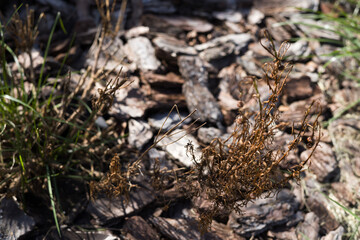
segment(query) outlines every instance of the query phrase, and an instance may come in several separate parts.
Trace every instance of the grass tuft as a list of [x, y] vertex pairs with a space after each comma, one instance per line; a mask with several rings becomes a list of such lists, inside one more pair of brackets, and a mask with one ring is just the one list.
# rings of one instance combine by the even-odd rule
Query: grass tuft
[[[97, 93], [92, 91], [96, 82], [110, 75], [101, 72], [96, 65], [89, 67], [84, 73], [76, 86], [71, 87], [72, 76], [70, 71], [66, 76], [55, 75], [56, 81], [49, 82], [50, 75], [46, 71], [46, 60], [55, 31], [58, 25], [65, 34], [67, 33], [62, 22], [60, 13], [57, 14], [44, 52], [42, 64], [40, 70], [35, 70], [32, 54], [38, 33], [37, 26], [40, 21], [44, 17], [42, 13], [38, 20], [34, 21], [34, 12], [26, 7], [26, 19], [21, 19], [18, 13], [20, 7], [15, 9], [9, 21], [5, 24], [0, 20], [0, 63], [1, 67], [0, 87], [0, 195], [16, 195], [22, 204], [27, 205], [24, 194], [30, 192], [40, 196], [44, 196], [44, 202], [49, 200], [48, 207], [52, 209], [55, 223], [59, 236], [61, 236], [60, 225], [66, 220], [61, 210], [60, 199], [67, 196], [60, 196], [57, 190], [57, 178], [76, 178], [85, 182], [100, 178], [95, 174], [95, 170], [103, 172], [103, 162], [108, 160], [104, 153], [114, 151], [119, 148], [118, 140], [123, 137], [111, 137], [116, 126], [102, 131], [94, 124], [97, 118], [107, 112], [113, 101], [115, 93], [118, 89], [126, 86], [127, 80], [121, 78], [119, 71], [113, 80], [108, 81], [103, 89], [99, 89]], [[24, 69], [17, 57], [20, 54], [26, 54], [30, 59], [29, 69]], [[15, 43], [13, 50], [5, 35], [11, 36]], [[102, 34], [99, 42], [110, 34], [108, 28], [106, 33]], [[50, 94], [45, 93], [44, 88], [50, 89]]]

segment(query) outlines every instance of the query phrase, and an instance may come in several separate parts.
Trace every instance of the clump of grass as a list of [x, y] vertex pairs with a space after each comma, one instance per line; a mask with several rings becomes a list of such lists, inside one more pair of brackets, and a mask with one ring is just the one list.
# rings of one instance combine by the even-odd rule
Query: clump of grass
[[[327, 14], [320, 11], [315, 11], [307, 9], [301, 9], [307, 14], [303, 14], [304, 19], [313, 19], [317, 21], [315, 24], [305, 22], [293, 22], [293, 23], [309, 27], [309, 32], [305, 32], [306, 35], [311, 34], [311, 31], [321, 31], [330, 33], [338, 37], [338, 39], [318, 38], [314, 39], [310, 37], [303, 38], [310, 41], [318, 41], [321, 43], [325, 43], [338, 46], [335, 50], [324, 54], [321, 56], [326, 56], [331, 58], [322, 66], [326, 69], [332, 62], [346, 59], [346, 67], [342, 72], [338, 73], [337, 72], [340, 86], [343, 79], [349, 79], [353, 80], [360, 84], [360, 76], [358, 68], [360, 64], [360, 17], [359, 13], [360, 5], [360, 1], [347, 0], [343, 1], [333, 1], [333, 7]], [[325, 128], [333, 121], [340, 117], [345, 113], [359, 104], [360, 100], [359, 99], [350, 103], [346, 106], [338, 113], [328, 121], [324, 123]]]
[[[308, 40], [313, 40], [338, 46], [340, 47], [331, 52], [324, 54], [324, 56], [332, 57], [325, 65], [325, 67], [335, 60], [343, 58], [349, 58], [354, 60], [357, 66], [360, 64], [360, 40], [359, 36], [360, 28], [360, 17], [359, 15], [360, 3], [349, 0], [344, 1], [352, 10], [345, 11], [343, 7], [341, 7], [340, 1], [335, 1], [333, 7], [329, 13], [325, 13], [306, 9], [301, 9], [307, 13], [303, 15], [305, 19], [313, 19], [317, 20], [317, 24], [312, 24], [305, 22], [293, 22], [297, 24], [307, 26], [311, 30], [315, 31], [319, 30], [330, 33], [339, 37], [338, 40], [325, 38], [319, 38], [315, 39], [311, 38], [305, 38]], [[354, 79], [360, 83], [360, 77], [356, 67], [352, 69], [348, 69], [343, 73], [343, 77]], [[307, 32], [304, 34], [311, 34], [311, 32]]]
[[[116, 91], [120, 88], [125, 87], [126, 79], [121, 79], [119, 71], [114, 79], [107, 81], [106, 86], [95, 95], [92, 90], [96, 82], [109, 76], [108, 73], [104, 74], [101, 69], [96, 71], [97, 67], [97, 62], [85, 70], [76, 86], [71, 87], [72, 76], [70, 71], [66, 77], [57, 75], [55, 81], [49, 82], [45, 72], [46, 58], [55, 29], [58, 24], [65, 32], [59, 12], [57, 15], [44, 53], [44, 58], [40, 73], [35, 73], [31, 53], [38, 34], [33, 12], [27, 9], [27, 16], [25, 20], [21, 19], [18, 13], [19, 7], [7, 23], [0, 22], [0, 63], [2, 67], [0, 81], [0, 195], [15, 195], [25, 205], [24, 193], [31, 192], [43, 197], [53, 211], [54, 219], [59, 234], [61, 237], [60, 223], [67, 219], [60, 211], [60, 197], [56, 188], [56, 178], [61, 177], [70, 177], [83, 180], [96, 179], [95, 169], [101, 170], [101, 164], [105, 159], [105, 153], [119, 148], [118, 139], [111, 136], [116, 125], [101, 131], [95, 124], [96, 119], [107, 111], [112, 104]], [[17, 56], [21, 53], [29, 54], [30, 60], [30, 72], [21, 65]], [[5, 36], [8, 32], [15, 41], [16, 45], [15, 51], [6, 43]], [[100, 36], [99, 41], [107, 36], [110, 30], [104, 27], [105, 33]], [[45, 87], [50, 88], [50, 93], [45, 93]], [[16, 70], [10, 67], [14, 62], [16, 66]]]

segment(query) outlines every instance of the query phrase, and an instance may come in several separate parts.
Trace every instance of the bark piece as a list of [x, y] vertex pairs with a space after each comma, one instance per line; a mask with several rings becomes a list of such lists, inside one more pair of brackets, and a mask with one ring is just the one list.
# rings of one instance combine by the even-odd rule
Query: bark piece
[[205, 62], [198, 57], [188, 56], [180, 56], [178, 60], [179, 71], [186, 82], [191, 82], [198, 83], [206, 87], [208, 86], [208, 73], [206, 67]]
[[[186, 132], [179, 130], [175, 130], [171, 135], [171, 136], [166, 137], [157, 145], [160, 147], [164, 150], [173, 158], [177, 160], [182, 164], [187, 167], [191, 167], [194, 163], [192, 160], [192, 157], [189, 153], [188, 155], [186, 147], [190, 142], [193, 146], [194, 152], [196, 160], [200, 158], [201, 154], [200, 149], [199, 151], [200, 146], [195, 138], [191, 135], [186, 133]], [[185, 133], [187, 135], [183, 136]], [[184, 137], [180, 138], [182, 136]]]
[[109, 114], [110, 114], [118, 118], [131, 117], [136, 118], [144, 116], [145, 111], [148, 109], [148, 102], [145, 101], [141, 95], [129, 95], [129, 98], [125, 100], [125, 101], [121, 103], [117, 102], [114, 103], [112, 108], [110, 109]]
[[156, 70], [160, 66], [160, 62], [156, 59], [155, 53], [155, 49], [153, 48], [151, 43], [150, 40], [144, 37], [138, 37], [130, 39], [125, 47], [127, 50], [127, 54], [128, 58], [136, 63], [139, 69], [143, 71], [150, 70]]
[[296, 101], [305, 99], [311, 97], [320, 92], [320, 90], [317, 86], [316, 84], [312, 83], [310, 78], [307, 76], [303, 76], [299, 78], [291, 78], [287, 83], [284, 88], [284, 93], [286, 100], [286, 102], [290, 104], [291, 103]]
[[294, 239], [298, 239], [295, 232], [293, 228], [290, 229], [285, 231], [280, 227], [280, 229], [278, 232], [277, 229], [272, 230], [268, 231], [267, 236], [270, 239], [285, 240]]
[[331, 184], [332, 192], [337, 199], [341, 199], [342, 204], [347, 207], [354, 206], [356, 205], [356, 200], [351, 188], [346, 184], [343, 182], [335, 182]]
[[56, 229], [54, 228], [49, 232], [45, 233], [47, 235], [40, 239], [51, 239], [55, 240], [72, 239], [81, 239], [102, 240], [120, 240], [120, 238], [112, 234], [110, 231], [106, 230], [98, 230], [98, 229], [93, 231], [87, 230], [80, 230], [74, 227], [70, 228], [66, 226], [67, 227], [61, 227], [61, 229], [62, 237], [60, 238], [58, 233]]
[[200, 57], [214, 66], [218, 69], [220, 69], [234, 62], [235, 58], [235, 53], [234, 55], [235, 48], [235, 44], [230, 42], [229, 42], [220, 46], [206, 49], [199, 54]]
[[317, 10], [319, 5], [319, 0], [308, 0], [304, 1], [290, 0], [286, 1], [278, 0], [255, 0], [254, 3], [254, 7], [258, 9], [264, 13], [265, 15], [269, 15], [282, 13], [287, 12], [295, 12], [300, 11], [295, 8], [301, 8]]
[[[333, 91], [335, 92], [331, 93], [331, 94], [334, 104], [336, 107], [333, 111], [333, 115], [337, 115], [337, 114], [345, 109], [351, 104], [358, 101], [359, 98], [360, 100], [360, 88], [358, 87], [344, 87], [346, 88], [335, 90], [334, 88]], [[349, 111], [358, 111], [360, 108], [359, 106], [355, 106]]]
[[[305, 112], [314, 100], [316, 101], [312, 108], [310, 110], [308, 119], [310, 124], [314, 122], [321, 108], [322, 113], [329, 111], [328, 105], [323, 94], [318, 94], [310, 98], [304, 100], [300, 100], [292, 103], [288, 106], [280, 105], [279, 109], [281, 113], [281, 118], [278, 120], [283, 123], [294, 124], [294, 128], [297, 129], [301, 127], [301, 121], [303, 120]], [[319, 121], [324, 119], [323, 115], [319, 117]]]
[[209, 32], [213, 29], [213, 25], [206, 21], [199, 18], [188, 17], [182, 16], [161, 16], [160, 18], [164, 21], [173, 26], [178, 27], [186, 31], [195, 31], [200, 33], [204, 33]]
[[250, 23], [252, 25], [260, 24], [263, 20], [265, 16], [264, 13], [259, 10], [255, 8], [252, 8], [247, 18], [249, 24]]
[[224, 23], [227, 28], [229, 29], [229, 33], [234, 33], [239, 34], [245, 32], [246, 30], [244, 26], [239, 24], [227, 21]]
[[149, 124], [144, 121], [138, 121], [134, 119], [130, 119], [129, 122], [129, 137], [127, 138], [130, 145], [141, 151], [147, 142], [148, 143], [151, 138], [153, 137], [153, 133], [152, 132]]
[[161, 16], [157, 15], [149, 14], [144, 14], [142, 17], [142, 21], [143, 25], [149, 27], [151, 33], [160, 33], [175, 37], [179, 36], [179, 35], [184, 33], [184, 30], [178, 27], [172, 25], [162, 19]]
[[35, 222], [33, 218], [27, 215], [24, 211], [20, 209], [18, 203], [14, 199], [10, 198], [3, 198], [0, 203], [0, 239], [19, 239], [21, 236], [30, 231], [35, 227]]
[[216, 38], [213, 39], [205, 43], [194, 46], [197, 51], [202, 51], [206, 49], [218, 46], [224, 44], [228, 42], [231, 42], [235, 44], [237, 49], [240, 49], [246, 47], [251, 40], [252, 39], [251, 35], [246, 33], [241, 33], [243, 34], [230, 34]]
[[[231, 110], [235, 110], [239, 108], [238, 103], [239, 105], [239, 99], [240, 95], [248, 97], [248, 91], [240, 88], [245, 86], [239, 83], [248, 76], [246, 72], [240, 67], [235, 64], [231, 64], [233, 65], [226, 67], [222, 69], [218, 75], [218, 78], [220, 78], [220, 82], [218, 87], [220, 91], [218, 95], [219, 103], [223, 110], [227, 111]], [[241, 99], [246, 101], [247, 99]]]
[[158, 59], [162, 59], [166, 61], [168, 65], [176, 66], [177, 64], [177, 57], [180, 55], [195, 55], [197, 54], [196, 50], [192, 47], [187, 45], [184, 41], [178, 39], [167, 35], [158, 35], [154, 40], [153, 38], [153, 42], [156, 47], [156, 55], [160, 58]]
[[[179, 114], [175, 111], [174, 111], [169, 114], [170, 113], [157, 113], [149, 117], [148, 121], [151, 127], [156, 128], [154, 129], [159, 130], [162, 126], [162, 131], [168, 131], [183, 119], [186, 117], [186, 114], [182, 113], [181, 112], [179, 117]], [[190, 123], [190, 119], [186, 119], [184, 122], [184, 124], [186, 124]]]
[[240, 23], [243, 19], [243, 17], [241, 13], [236, 11], [228, 10], [229, 11], [219, 12], [213, 12], [212, 16], [213, 15], [216, 19], [223, 21], [227, 21], [235, 23]]
[[[294, 141], [294, 136], [281, 131], [279, 131], [275, 134], [273, 142], [269, 144], [268, 148], [274, 151], [280, 150], [284, 152], [288, 150], [288, 147], [290, 143]], [[299, 164], [301, 161], [298, 155], [298, 151], [299, 150], [295, 149], [294, 150], [289, 152], [285, 159], [282, 160], [279, 164], [279, 166], [285, 169], [290, 169], [295, 166]]]
[[252, 51], [247, 51], [244, 55], [239, 58], [237, 58], [237, 63], [242, 66], [247, 73], [251, 76], [253, 76], [262, 77], [263, 73], [261, 65], [254, 57], [254, 55]]
[[179, 69], [182, 75], [186, 81], [183, 86], [183, 93], [185, 96], [187, 105], [190, 112], [197, 110], [193, 115], [194, 118], [200, 118], [201, 121], [208, 121], [212, 123], [218, 124], [222, 122], [223, 117], [218, 104], [215, 98], [212, 94], [207, 87], [208, 83], [208, 78], [204, 63], [201, 59], [197, 57], [185, 56], [181, 56], [178, 60]]
[[319, 223], [319, 219], [314, 212], [310, 212], [305, 215], [305, 217], [304, 221], [297, 229], [298, 236], [301, 237], [298, 239], [307, 240], [317, 240], [319, 236], [319, 232], [320, 228]]
[[338, 227], [336, 230], [330, 232], [325, 236], [320, 239], [322, 240], [339, 240], [343, 239], [343, 236], [345, 232], [345, 230], [343, 226]]
[[198, 83], [194, 83], [191, 81], [187, 81], [183, 86], [183, 93], [185, 96], [187, 105], [190, 112], [197, 110], [192, 116], [194, 118], [198, 118], [204, 122], [208, 121], [208, 122], [219, 125], [222, 122], [223, 118], [220, 108], [216, 100], [210, 91], [204, 86]]
[[124, 44], [120, 38], [115, 38], [107, 37], [104, 39], [104, 43], [102, 47], [102, 51], [100, 51], [99, 58], [96, 66], [94, 66], [95, 62], [95, 57], [98, 50], [98, 46], [96, 41], [94, 42], [86, 56], [85, 66], [90, 66], [95, 67], [98, 71], [98, 69], [103, 68], [107, 71], [113, 71], [117, 72], [122, 71], [122, 73], [128, 72], [130, 67], [123, 65], [124, 58], [128, 55], [124, 50]]
[[184, 79], [172, 72], [169, 73], [165, 75], [156, 74], [152, 72], [147, 72], [142, 75], [142, 76], [151, 86], [151, 87], [159, 89], [166, 89], [167, 91], [170, 89], [178, 89], [180, 90], [184, 82]]
[[151, 112], [163, 112], [164, 108], [169, 109], [169, 106], [174, 106], [175, 104], [180, 108], [186, 107], [185, 98], [182, 93], [182, 86], [184, 82], [184, 79], [177, 75], [172, 72], [168, 73], [165, 75], [157, 74], [153, 72], [144, 72], [140, 74], [142, 82], [145, 82], [145, 88], [147, 92], [147, 96], [152, 100]]
[[246, 239], [238, 235], [228, 226], [222, 223], [217, 222], [214, 219], [211, 225], [211, 233], [213, 233], [217, 235], [220, 239], [237, 240], [244, 240]]
[[198, 229], [198, 224], [195, 220], [191, 219], [174, 219], [159, 217], [153, 217], [149, 219], [154, 226], [166, 237], [172, 240], [182, 240], [197, 239], [201, 239], [220, 240], [220, 238], [213, 233], [210, 232], [203, 235], [201, 235]]
[[170, 109], [169, 105], [170, 106], [174, 106], [175, 104], [177, 105], [179, 109], [183, 109], [186, 108], [186, 104], [184, 95], [180, 92], [180, 94], [177, 90], [173, 92], [166, 91], [166, 89], [162, 89], [160, 90], [156, 89], [152, 89], [151, 91], [151, 95], [149, 97], [151, 100], [151, 102], [147, 102], [148, 105], [147, 112], [161, 112], [165, 109]]
[[322, 195], [314, 193], [309, 198], [307, 202], [311, 210], [316, 213], [316, 214], [320, 219], [320, 226], [324, 228], [327, 231], [331, 231], [335, 229], [339, 226], [339, 224], [336, 219], [332, 212], [325, 207], [330, 204], [328, 202]]
[[[158, 162], [159, 160], [159, 169], [162, 171], [172, 170], [177, 168], [177, 166], [173, 163], [169, 161], [165, 151], [159, 150], [155, 148], [153, 148], [149, 150], [148, 154], [150, 161], [150, 169], [154, 169], [157, 160]], [[165, 195], [161, 196], [164, 197], [164, 196]]]
[[309, 46], [308, 41], [304, 40], [299, 40], [294, 43], [291, 44], [286, 54], [288, 62], [289, 61], [297, 61], [301, 59], [305, 56], [306, 56], [310, 55], [311, 51], [310, 47]]
[[127, 237], [131, 240], [146, 240], [150, 239], [155, 240], [161, 239], [160, 238], [158, 234], [142, 217], [138, 216], [133, 216], [127, 220], [124, 226], [123, 230], [127, 233]]
[[167, 35], [161, 34], [153, 40], [155, 46], [159, 48], [168, 54], [175, 56], [179, 54], [194, 55], [197, 53], [193, 47], [187, 46], [185, 42], [183, 41]]
[[[340, 171], [335, 155], [330, 145], [326, 144], [327, 143], [320, 142], [312, 157], [310, 171], [314, 173], [317, 177], [318, 181], [323, 183], [332, 181], [338, 179]], [[313, 150], [309, 149], [301, 153], [300, 157], [302, 162], [308, 158], [312, 151]]]
[[[261, 42], [253, 42], [248, 45], [249, 51], [253, 52], [252, 53], [252, 55], [251, 55], [253, 58], [261, 60], [262, 59], [267, 61], [269, 57], [269, 54], [266, 49], [264, 49], [260, 43]], [[263, 38], [261, 41], [265, 41]], [[260, 66], [261, 68], [261, 65]]]
[[149, 32], [149, 27], [143, 26], [137, 26], [139, 27], [135, 27], [128, 30], [125, 34], [126, 39], [128, 39], [128, 40], [132, 38], [138, 37], [142, 35], [148, 34]]
[[212, 127], [206, 128], [207, 127], [203, 127], [198, 130], [198, 136], [199, 140], [206, 144], [208, 144], [214, 139], [220, 137], [222, 133], [220, 129]]
[[339, 227], [339, 223], [336, 218], [334, 214], [337, 210], [337, 206], [331, 202], [321, 193], [319, 191], [321, 188], [320, 184], [317, 180], [312, 177], [305, 178], [305, 182], [308, 192], [309, 196], [306, 200], [306, 203], [310, 211], [314, 212], [319, 218], [319, 224], [323, 231], [329, 232], [334, 230]]
[[164, 60], [165, 64], [168, 68], [169, 69], [173, 71], [177, 71], [178, 60], [178, 56], [183, 55], [196, 55], [197, 51], [192, 47], [187, 45], [184, 41], [168, 35], [161, 34], [156, 37], [153, 41], [155, 46], [156, 46], [156, 55], [159, 59]]
[[153, 201], [155, 198], [151, 190], [146, 188], [140, 188], [131, 192], [128, 201], [124, 196], [109, 198], [105, 196], [100, 196], [93, 201], [90, 202], [86, 210], [96, 221], [97, 223], [102, 225], [116, 222], [118, 218], [121, 218], [138, 211], [142, 209]]
[[131, 77], [130, 80], [132, 82], [128, 87], [119, 89], [120, 90], [116, 91], [113, 105], [110, 109], [108, 113], [118, 118], [122, 118], [129, 117], [135, 118], [142, 117], [147, 109], [149, 108], [151, 103], [148, 101], [143, 89], [140, 88], [140, 81], [138, 77]]
[[228, 225], [238, 234], [245, 237], [249, 237], [258, 235], [275, 226], [284, 225], [291, 227], [303, 219], [298, 209], [300, 204], [289, 190], [285, 189], [279, 192], [276, 196], [255, 200], [254, 202], [248, 203], [246, 207], [241, 208], [242, 214], [240, 215], [234, 212], [230, 214]]
[[266, 18], [265, 23], [269, 32], [274, 39], [279, 42], [283, 42], [283, 41], [291, 39], [291, 34], [287, 31], [282, 26], [276, 25], [278, 22], [275, 18], [269, 17], [270, 18]]

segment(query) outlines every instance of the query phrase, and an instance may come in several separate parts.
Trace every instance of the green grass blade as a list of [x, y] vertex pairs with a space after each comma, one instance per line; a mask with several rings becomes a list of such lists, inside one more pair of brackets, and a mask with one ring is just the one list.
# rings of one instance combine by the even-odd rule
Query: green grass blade
[[358, 222], [355, 228], [356, 229], [352, 234], [349, 239], [350, 240], [355, 240], [355, 236], [356, 237], [359, 230], [360, 222]]
[[74, 33], [69, 45], [69, 47], [64, 58], [58, 71], [57, 74], [56, 78], [60, 78], [59, 77], [64, 65], [65, 65], [65, 63], [69, 56], [69, 53], [74, 44], [76, 37], [76, 33]]
[[[1, 40], [2, 44], [3, 47], [10, 53], [13, 58], [16, 65], [18, 69], [22, 80], [24, 79], [24, 73], [23, 69], [20, 64], [16, 55], [10, 47], [5, 43], [3, 42], [5, 41]], [[10, 77], [11, 76], [11, 72], [8, 71], [6, 67], [6, 73], [8, 73]], [[6, 62], [5, 63], [6, 65]]]
[[47, 180], [48, 184], [48, 190], [50, 198], [53, 214], [54, 219], [55, 223], [58, 233], [58, 234], [61, 239], [61, 230], [58, 221], [56, 212], [55, 203], [53, 196], [52, 188], [51, 179], [50, 173], [48, 165], [46, 165]]
[[332, 122], [338, 119], [349, 110], [356, 106], [360, 103], [360, 99], [357, 100], [351, 103], [346, 106], [337, 114], [327, 121], [323, 123], [324, 128], [325, 127], [329, 126]]
[[64, 26], [63, 22], [61, 18], [59, 18], [59, 24], [61, 28], [65, 35], [66, 33], [67, 35], [67, 32]]
[[25, 168], [24, 163], [22, 159], [22, 157], [23, 156], [19, 155], [19, 159], [20, 163], [23, 173], [25, 173]]
[[325, 197], [340, 207], [346, 212], [351, 215], [358, 221], [360, 221], [360, 216], [357, 215], [346, 207], [337, 201], [331, 198], [323, 193], [322, 193]]
[[[66, 124], [72, 127], [76, 128], [80, 130], [87, 131], [87, 128], [83, 127], [71, 122], [64, 120], [56, 118], [50, 117], [45, 117], [44, 119], [54, 120], [55, 121]], [[90, 131], [90, 133], [94, 133], [96, 132]]]
[[6, 122], [2, 127], [2, 129], [0, 131], [0, 136], [3, 135], [3, 134], [5, 130], [7, 125], [6, 126]]
[[46, 60], [50, 47], [51, 42], [55, 31], [56, 26], [59, 20], [61, 15], [59, 11], [56, 16], [55, 20], [50, 33], [49, 37], [44, 54], [43, 59], [43, 63], [41, 67], [39, 79], [38, 86], [38, 91], [40, 91], [42, 82], [43, 75], [45, 67]]
[[85, 102], [81, 99], [80, 98], [78, 99], [79, 101], [86, 109], [91, 115], [92, 111], [92, 110], [90, 106]]
[[28, 108], [38, 115], [38, 116], [42, 118], [41, 114], [38, 112], [32, 107], [26, 103], [20, 100], [9, 95], [0, 95], [0, 97], [4, 98], [9, 100], [20, 104], [23, 105], [23, 106]]
[[[39, 179], [43, 179], [47, 178], [47, 175], [40, 175], [33, 177], [34, 178], [27, 179], [28, 183], [30, 183], [35, 180]], [[56, 174], [51, 174], [50, 176], [51, 178], [56, 177], [57, 177], [61, 174], [59, 173], [54, 173]]]
[[5, 26], [6, 28], [8, 26], [11, 21], [12, 17], [13, 19], [14, 14], [18, 12], [23, 5], [23, 3], [21, 3], [15, 10], [11, 15], [8, 20]]

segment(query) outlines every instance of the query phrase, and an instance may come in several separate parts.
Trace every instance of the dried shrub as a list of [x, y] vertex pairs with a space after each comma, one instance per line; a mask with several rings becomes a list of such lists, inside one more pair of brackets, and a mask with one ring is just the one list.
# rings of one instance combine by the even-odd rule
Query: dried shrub
[[260, 197], [265, 193], [269, 194], [283, 186], [292, 179], [299, 179], [300, 174], [312, 154], [305, 160], [286, 169], [280, 168], [280, 163], [284, 161], [290, 152], [294, 150], [306, 134], [309, 147], [314, 151], [318, 145], [320, 138], [320, 128], [318, 120], [320, 112], [313, 124], [309, 124], [309, 113], [314, 103], [308, 108], [301, 123], [300, 129], [293, 129], [293, 140], [284, 151], [284, 146], [277, 146], [273, 141], [273, 137], [283, 125], [277, 123], [280, 117], [280, 113], [277, 107], [279, 98], [287, 81], [292, 65], [284, 60], [285, 53], [289, 47], [289, 42], [284, 42], [277, 51], [274, 43], [269, 33], [265, 32], [268, 41], [262, 45], [273, 57], [273, 61], [263, 65], [264, 75], [263, 79], [270, 88], [271, 96], [265, 101], [261, 101], [257, 86], [257, 80], [253, 78], [253, 86], [256, 92], [254, 96], [257, 100], [259, 107], [258, 112], [252, 112], [242, 108], [243, 102], [239, 102], [239, 111], [236, 121], [236, 125], [230, 137], [225, 140], [218, 138], [213, 140], [210, 145], [203, 149], [201, 159], [196, 159], [191, 148], [189, 148], [195, 164], [192, 170], [193, 174], [188, 175], [187, 180], [189, 188], [187, 191], [191, 197], [196, 196], [203, 196], [212, 203], [210, 208], [200, 213], [200, 224], [203, 232], [209, 227], [213, 217], [223, 211], [227, 212], [233, 210], [240, 211], [240, 208], [249, 202]]

